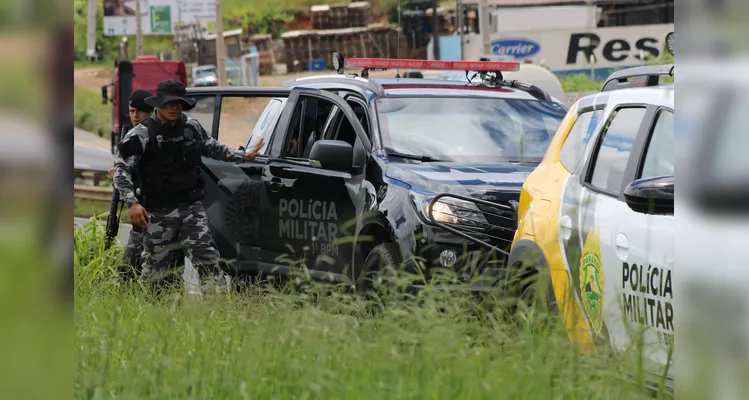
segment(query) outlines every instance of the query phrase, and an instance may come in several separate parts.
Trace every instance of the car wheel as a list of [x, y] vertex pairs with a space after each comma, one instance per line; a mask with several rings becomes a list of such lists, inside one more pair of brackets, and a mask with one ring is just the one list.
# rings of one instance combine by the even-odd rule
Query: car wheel
[[518, 319], [521, 324], [536, 332], [550, 331], [555, 325], [557, 315], [554, 300], [542, 295], [539, 288], [542, 285], [537, 274], [529, 277], [530, 282], [524, 287], [517, 298], [515, 312]]
[[395, 245], [386, 241], [376, 246], [369, 252], [362, 265], [362, 272], [358, 277], [356, 286], [359, 291], [372, 294], [386, 292], [392, 289], [395, 285], [394, 276], [390, 270], [392, 268], [396, 268], [400, 263]]

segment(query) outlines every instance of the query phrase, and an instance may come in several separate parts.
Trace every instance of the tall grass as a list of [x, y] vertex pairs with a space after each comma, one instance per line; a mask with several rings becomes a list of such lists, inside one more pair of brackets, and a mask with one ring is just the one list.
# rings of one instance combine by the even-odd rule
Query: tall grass
[[562, 331], [543, 331], [525, 314], [509, 318], [495, 308], [481, 308], [467, 295], [426, 291], [419, 298], [405, 301], [392, 297], [385, 307], [373, 307], [374, 300], [312, 285], [306, 291], [256, 284], [241, 292], [193, 297], [178, 289], [158, 296], [136, 283], [114, 285], [112, 267], [121, 249], [102, 250], [103, 232], [93, 224], [76, 230], [75, 375], [75, 398], [166, 398], [388, 399], [415, 398], [442, 399], [633, 399], [646, 397], [646, 391], [634, 377], [638, 368], [635, 355], [610, 353], [605, 348], [585, 357], [575, 350]]

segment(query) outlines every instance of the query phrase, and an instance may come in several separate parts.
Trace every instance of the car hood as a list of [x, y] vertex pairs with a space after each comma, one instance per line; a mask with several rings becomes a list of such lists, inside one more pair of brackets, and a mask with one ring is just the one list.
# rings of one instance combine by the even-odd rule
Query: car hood
[[388, 162], [386, 177], [405, 183], [410, 186], [412, 190], [428, 194], [450, 193], [490, 201], [517, 199], [519, 193], [524, 181], [537, 165], [530, 163], [512, 163], [508, 162], [484, 163], [427, 162], [423, 163], [417, 162]]

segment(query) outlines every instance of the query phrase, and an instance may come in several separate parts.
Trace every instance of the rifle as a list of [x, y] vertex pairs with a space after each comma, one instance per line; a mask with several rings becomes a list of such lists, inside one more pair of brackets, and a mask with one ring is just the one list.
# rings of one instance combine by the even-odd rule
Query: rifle
[[[114, 186], [113, 188], [112, 199], [110, 205], [105, 232], [106, 237], [105, 246], [105, 250], [110, 248], [112, 241], [118, 236], [120, 218], [119, 215], [121, 211], [120, 196], [119, 192]], [[122, 127], [119, 140], [122, 140], [129, 129], [129, 124], [124, 124]], [[118, 211], [118, 205], [120, 208]]]
[[105, 232], [106, 236], [105, 249], [109, 249], [113, 240], [117, 237], [119, 229], [119, 223], [120, 221], [119, 214], [121, 210], [121, 207], [119, 195], [119, 191], [115, 188], [113, 188], [112, 198], [109, 210], [109, 214], [107, 220]]

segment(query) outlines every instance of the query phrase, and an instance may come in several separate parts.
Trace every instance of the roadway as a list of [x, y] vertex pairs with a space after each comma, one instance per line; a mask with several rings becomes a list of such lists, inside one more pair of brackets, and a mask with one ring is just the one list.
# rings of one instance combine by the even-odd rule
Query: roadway
[[106, 171], [113, 166], [113, 157], [110, 150], [110, 141], [92, 133], [76, 128], [74, 134], [74, 168], [102, 171]]

